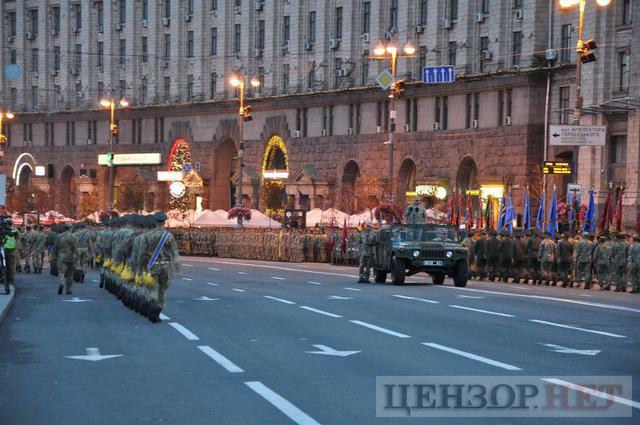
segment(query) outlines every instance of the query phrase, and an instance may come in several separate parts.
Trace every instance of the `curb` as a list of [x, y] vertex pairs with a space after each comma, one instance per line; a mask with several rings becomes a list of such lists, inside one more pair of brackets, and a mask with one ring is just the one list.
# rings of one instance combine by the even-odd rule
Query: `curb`
[[15, 286], [11, 285], [10, 288], [11, 292], [9, 296], [9, 300], [5, 303], [0, 312], [0, 324], [1, 324], [4, 318], [5, 318], [15, 301]]

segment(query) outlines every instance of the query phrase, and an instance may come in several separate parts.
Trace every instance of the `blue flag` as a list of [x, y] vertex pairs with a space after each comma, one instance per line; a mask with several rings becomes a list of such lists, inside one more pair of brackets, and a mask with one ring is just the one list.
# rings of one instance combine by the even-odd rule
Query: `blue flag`
[[515, 218], [515, 211], [511, 194], [509, 191], [505, 215], [505, 223], [504, 223], [508, 230], [510, 235], [512, 235], [513, 229], [513, 221]]
[[594, 190], [590, 188], [589, 195], [589, 202], [588, 209], [586, 213], [584, 226], [583, 231], [591, 232], [595, 232], [596, 226], [595, 204], [594, 201]]
[[500, 233], [505, 223], [506, 209], [505, 197], [503, 193], [503, 197], [501, 199], [500, 204], [500, 208], [498, 224], [497, 229], [498, 233]]
[[550, 209], [548, 218], [549, 220], [547, 228], [547, 232], [549, 232], [553, 238], [558, 230], [557, 213], [557, 205], [556, 190], [554, 186], [554, 188], [551, 208]]
[[525, 204], [524, 208], [523, 227], [527, 231], [531, 226], [530, 207], [530, 205], [529, 192], [528, 187], [525, 192]]
[[540, 200], [539, 208], [536, 220], [536, 228], [540, 230], [540, 231], [544, 231], [544, 216], [546, 208], [545, 207], [545, 199], [546, 197], [544, 189], [543, 191]]

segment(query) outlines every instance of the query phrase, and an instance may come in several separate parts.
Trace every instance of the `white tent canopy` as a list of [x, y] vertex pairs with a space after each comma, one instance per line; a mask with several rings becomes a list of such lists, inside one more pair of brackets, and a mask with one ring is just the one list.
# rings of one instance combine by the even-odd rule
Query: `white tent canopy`
[[349, 224], [350, 216], [343, 212], [333, 208], [323, 211], [317, 208], [307, 212], [306, 219], [306, 227], [324, 226], [343, 227], [346, 219], [348, 226]]

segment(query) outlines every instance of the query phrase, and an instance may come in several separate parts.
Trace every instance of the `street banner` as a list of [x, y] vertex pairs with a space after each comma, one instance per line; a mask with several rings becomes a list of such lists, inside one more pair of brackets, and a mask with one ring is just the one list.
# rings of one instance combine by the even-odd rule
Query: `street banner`
[[549, 132], [549, 144], [552, 146], [604, 146], [606, 142], [606, 134], [607, 130], [606, 126], [589, 126], [567, 125], [550, 125]]

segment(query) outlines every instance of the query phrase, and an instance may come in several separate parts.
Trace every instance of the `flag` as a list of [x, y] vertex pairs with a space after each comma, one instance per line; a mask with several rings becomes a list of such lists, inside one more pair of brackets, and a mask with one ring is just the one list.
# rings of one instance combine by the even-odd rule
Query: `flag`
[[463, 213], [463, 202], [462, 195], [459, 191], [458, 194], [458, 207], [456, 217], [456, 227], [459, 228], [460, 226]]
[[487, 202], [485, 210], [485, 224], [487, 229], [493, 229], [492, 214], [491, 208], [492, 198], [490, 194], [487, 199]]
[[499, 219], [498, 221], [497, 230], [500, 234], [505, 223], [506, 209], [505, 195], [503, 193], [503, 197], [501, 198], [500, 205]]
[[543, 232], [544, 228], [544, 224], [545, 204], [545, 192], [543, 189], [540, 199], [540, 201], [538, 213], [536, 219], [536, 228]]
[[525, 202], [524, 209], [523, 226], [526, 232], [531, 226], [530, 207], [529, 190], [527, 186], [525, 193]]
[[610, 188], [608, 193], [603, 212], [601, 220], [600, 227], [601, 231], [608, 231], [611, 225], [613, 218], [613, 195], [612, 188]]
[[347, 250], [348, 230], [346, 217], [344, 220], [343, 235], [341, 245], [341, 252], [346, 255]]
[[618, 205], [617, 205], [615, 217], [616, 221], [615, 227], [617, 232], [622, 232], [623, 228], [623, 203], [624, 187], [622, 187], [619, 194], [618, 199]]
[[589, 203], [585, 218], [585, 222], [583, 227], [583, 231], [591, 232], [595, 232], [596, 223], [595, 216], [595, 212], [594, 191], [592, 187], [589, 192], [590, 196], [589, 197]]
[[547, 232], [549, 232], [553, 238], [558, 230], [557, 211], [557, 204], [556, 189], [554, 185], [554, 188], [552, 200], [552, 204], [549, 213], [549, 217], [548, 215], [549, 221], [547, 227]]
[[449, 224], [453, 224], [455, 221], [455, 203], [456, 191], [454, 190], [451, 197], [450, 202], [448, 215], [449, 220]]
[[511, 236], [513, 232], [513, 221], [515, 218], [515, 212], [512, 199], [511, 192], [509, 192], [507, 202], [505, 214], [505, 220], [504, 224], [509, 232]]
[[471, 200], [471, 198], [468, 194], [467, 199], [467, 208], [466, 225], [468, 232], [472, 228], [474, 223], [473, 218], [473, 214]]

